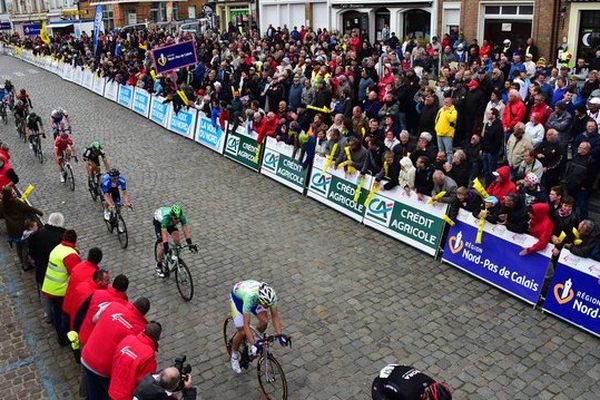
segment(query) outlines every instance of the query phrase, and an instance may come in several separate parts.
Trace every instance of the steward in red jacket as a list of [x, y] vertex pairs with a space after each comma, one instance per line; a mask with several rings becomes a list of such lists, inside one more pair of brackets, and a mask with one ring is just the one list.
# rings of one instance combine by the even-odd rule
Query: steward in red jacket
[[78, 285], [83, 282], [91, 282], [93, 278], [93, 274], [99, 269], [98, 265], [102, 259], [102, 252], [99, 248], [95, 247], [89, 250], [87, 260], [79, 263], [75, 266], [71, 272], [69, 281], [63, 303], [63, 310], [70, 318], [72, 327], [74, 318], [77, 311], [73, 301], [73, 296]]
[[133, 303], [125, 303], [113, 302], [107, 307], [96, 314], [97, 322], [89, 338], [82, 351], [81, 363], [85, 368], [98, 376], [108, 378], [110, 375], [112, 363], [112, 357], [119, 342], [128, 335], [140, 333], [145, 327], [147, 322], [144, 316], [150, 308], [150, 304], [148, 299], [143, 297], [138, 299]]
[[110, 377], [109, 394], [111, 400], [131, 400], [138, 385], [146, 375], [153, 373], [157, 370], [157, 361], [155, 355], [160, 337], [161, 331], [161, 327], [159, 323], [151, 322], [146, 326], [145, 331], [136, 335], [130, 335], [126, 337], [119, 343], [113, 356], [111, 373]]
[[[81, 282], [75, 290], [72, 296], [73, 309], [78, 310], [85, 301], [88, 298], [97, 290], [106, 290], [110, 282], [110, 277], [108, 271], [99, 269], [93, 274], [92, 281], [86, 282]], [[73, 330], [75, 325], [75, 317], [70, 320], [71, 324], [70, 329]]]

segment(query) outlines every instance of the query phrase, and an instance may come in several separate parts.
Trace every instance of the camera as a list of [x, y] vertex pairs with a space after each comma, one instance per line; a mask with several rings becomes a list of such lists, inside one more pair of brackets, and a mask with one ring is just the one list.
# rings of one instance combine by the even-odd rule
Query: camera
[[187, 376], [191, 373], [192, 369], [191, 365], [185, 362], [187, 358], [186, 355], [183, 355], [175, 358], [174, 365], [180, 372], [180, 381], [176, 390], [179, 391], [183, 390]]

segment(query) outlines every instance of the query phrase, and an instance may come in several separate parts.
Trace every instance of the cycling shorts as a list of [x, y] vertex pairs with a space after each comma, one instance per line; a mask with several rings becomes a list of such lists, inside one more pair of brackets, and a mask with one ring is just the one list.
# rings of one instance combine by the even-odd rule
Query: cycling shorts
[[104, 194], [110, 194], [114, 204], [119, 204], [120, 206], [121, 202], [120, 192], [119, 188], [111, 188], [111, 190], [107, 193]]
[[[155, 219], [153, 219], [154, 226], [157, 240], [162, 242], [162, 236], [161, 234], [162, 230], [161, 223], [159, 222]], [[176, 226], [168, 226], [167, 228], [167, 232], [171, 235], [173, 232], [178, 231], [178, 230]]]
[[[236, 328], [242, 328], [244, 324], [243, 321], [243, 302], [234, 295], [233, 290], [230, 294], [230, 301], [231, 315], [233, 319]], [[251, 308], [251, 312], [255, 317], [259, 313], [268, 311], [268, 310], [260, 305], [256, 305]]]

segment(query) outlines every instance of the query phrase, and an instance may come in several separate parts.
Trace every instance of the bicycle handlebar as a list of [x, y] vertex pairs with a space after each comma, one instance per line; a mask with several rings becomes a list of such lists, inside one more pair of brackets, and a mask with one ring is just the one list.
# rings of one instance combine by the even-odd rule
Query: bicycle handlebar
[[291, 349], [292, 345], [292, 337], [284, 334], [268, 335], [268, 337], [265, 333], [265, 336], [261, 339], [257, 340], [256, 344], [257, 343], [262, 344], [269, 342], [267, 343], [272, 343], [280, 337], [283, 337], [287, 339], [288, 345]]

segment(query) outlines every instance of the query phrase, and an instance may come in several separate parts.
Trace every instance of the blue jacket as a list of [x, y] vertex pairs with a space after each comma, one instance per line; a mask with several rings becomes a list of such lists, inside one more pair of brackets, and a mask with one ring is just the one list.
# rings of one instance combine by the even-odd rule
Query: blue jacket
[[583, 132], [576, 136], [573, 142], [572, 147], [576, 152], [576, 150], [582, 142], [589, 142], [591, 146], [591, 153], [592, 159], [596, 162], [600, 162], [600, 134], [597, 133], [590, 135], [586, 132]]

